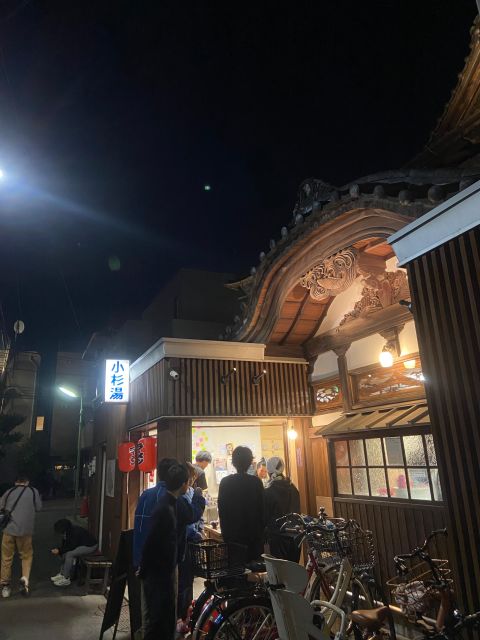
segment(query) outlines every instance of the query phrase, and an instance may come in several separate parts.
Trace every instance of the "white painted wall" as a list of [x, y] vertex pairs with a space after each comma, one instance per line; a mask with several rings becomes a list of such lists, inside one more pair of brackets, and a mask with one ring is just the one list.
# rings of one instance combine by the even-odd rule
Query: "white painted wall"
[[379, 355], [385, 344], [385, 338], [384, 338], [378, 334], [375, 334], [354, 342], [353, 342], [346, 354], [348, 369], [350, 370], [376, 363], [378, 360]]
[[419, 349], [418, 344], [414, 321], [406, 323], [402, 331], [400, 332], [399, 337], [401, 349], [401, 356], [403, 356], [412, 353], [418, 353]]
[[332, 351], [327, 352], [319, 355], [316, 359], [312, 376], [312, 381], [314, 381], [339, 375], [338, 374], [337, 355]]
[[312, 421], [312, 427], [318, 427], [327, 425], [331, 423], [343, 415], [341, 411], [335, 411], [337, 412], [325, 413], [313, 416]]

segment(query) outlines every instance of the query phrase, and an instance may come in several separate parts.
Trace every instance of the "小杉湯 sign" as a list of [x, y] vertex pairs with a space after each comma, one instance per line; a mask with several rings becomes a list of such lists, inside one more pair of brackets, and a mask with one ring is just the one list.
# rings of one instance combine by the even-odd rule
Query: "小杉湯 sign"
[[130, 365], [129, 360], [111, 359], [107, 359], [105, 373], [105, 402], [114, 403], [125, 403], [129, 401], [129, 369]]

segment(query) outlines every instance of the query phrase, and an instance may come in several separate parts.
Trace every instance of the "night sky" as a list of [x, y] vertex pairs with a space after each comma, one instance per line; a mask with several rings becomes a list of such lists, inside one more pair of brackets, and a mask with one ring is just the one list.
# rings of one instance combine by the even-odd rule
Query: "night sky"
[[115, 325], [142, 309], [165, 281], [182, 266], [246, 274], [283, 225], [289, 223], [299, 183], [311, 175], [339, 185], [372, 172], [398, 168], [421, 149], [449, 97], [469, 48], [469, 30], [476, 12], [475, 0], [369, 1], [256, 2], [74, 1], [3, 0], [0, 4], [0, 166], [6, 174], [0, 188], [0, 295], [9, 331], [18, 317], [26, 321], [23, 348], [83, 348], [92, 331]]

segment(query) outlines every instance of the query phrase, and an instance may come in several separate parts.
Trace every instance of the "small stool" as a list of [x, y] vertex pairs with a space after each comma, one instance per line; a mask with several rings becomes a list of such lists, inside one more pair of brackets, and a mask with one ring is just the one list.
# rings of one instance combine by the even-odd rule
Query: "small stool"
[[[94, 555], [90, 556], [86, 556], [82, 558], [82, 563], [86, 570], [85, 585], [86, 593], [89, 593], [91, 585], [102, 584], [102, 592], [104, 595], [107, 590], [112, 562], [103, 556], [99, 555]], [[103, 573], [102, 577], [92, 577], [92, 571], [99, 571], [103, 569]]]

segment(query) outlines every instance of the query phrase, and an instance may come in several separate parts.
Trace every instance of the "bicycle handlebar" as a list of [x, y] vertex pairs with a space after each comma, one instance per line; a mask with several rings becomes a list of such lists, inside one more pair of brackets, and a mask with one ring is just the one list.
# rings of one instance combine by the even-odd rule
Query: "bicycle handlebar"
[[415, 548], [413, 552], [406, 554], [400, 554], [395, 556], [394, 559], [395, 563], [400, 560], [411, 559], [417, 557], [421, 557], [421, 554], [423, 554], [427, 548], [431, 540], [435, 537], [439, 535], [443, 535], [447, 536], [447, 528], [432, 531], [425, 540], [424, 544], [420, 547]]

